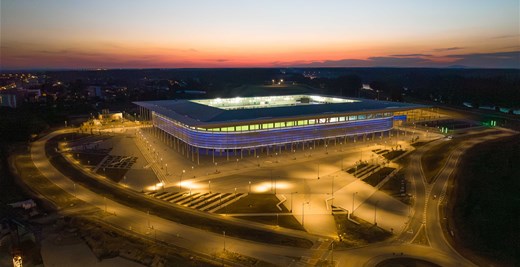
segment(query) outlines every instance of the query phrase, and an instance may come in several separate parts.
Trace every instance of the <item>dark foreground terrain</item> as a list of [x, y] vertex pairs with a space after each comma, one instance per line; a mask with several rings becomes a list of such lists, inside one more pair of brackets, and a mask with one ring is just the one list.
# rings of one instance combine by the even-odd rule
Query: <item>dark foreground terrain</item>
[[453, 215], [450, 222], [455, 234], [454, 238], [479, 256], [498, 262], [501, 266], [506, 265], [518, 266], [520, 262], [520, 200], [520, 135], [513, 136], [479, 145], [469, 150], [462, 163], [460, 170], [455, 177], [456, 189], [454, 197], [455, 203], [451, 208]]

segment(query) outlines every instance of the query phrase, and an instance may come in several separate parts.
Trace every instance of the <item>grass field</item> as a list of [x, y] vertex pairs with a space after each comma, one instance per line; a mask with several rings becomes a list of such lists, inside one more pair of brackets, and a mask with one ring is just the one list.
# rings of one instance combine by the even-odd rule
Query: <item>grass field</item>
[[363, 220], [355, 216], [350, 217], [360, 224], [356, 224], [348, 219], [346, 214], [335, 214], [334, 216], [335, 222], [338, 227], [338, 232], [341, 237], [339, 244], [339, 246], [348, 247], [352, 247], [365, 245], [371, 243], [379, 242], [387, 239], [392, 236], [392, 233], [385, 230], [373, 224]]
[[395, 170], [395, 168], [387, 167], [383, 167], [369, 176], [367, 178], [363, 179], [363, 181], [375, 187], [393, 171]]
[[385, 260], [377, 264], [376, 267], [440, 267], [439, 265], [426, 261], [419, 259], [410, 258], [406, 257], [400, 257], [398, 258], [394, 258]]
[[495, 141], [483, 143], [471, 149], [467, 152], [455, 177], [456, 185], [455, 196], [450, 223], [455, 228], [455, 238], [476, 254], [495, 261], [498, 259], [502, 261], [499, 265], [520, 265], [520, 220], [520, 199], [518, 195], [520, 189], [520, 134]]

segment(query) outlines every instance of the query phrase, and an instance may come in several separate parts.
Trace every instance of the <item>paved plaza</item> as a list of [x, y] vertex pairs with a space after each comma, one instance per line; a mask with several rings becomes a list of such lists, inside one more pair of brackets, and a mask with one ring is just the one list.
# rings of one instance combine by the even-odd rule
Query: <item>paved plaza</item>
[[[246, 153], [209, 155], [201, 154], [198, 164], [167, 145], [146, 128], [124, 129], [121, 135], [114, 136], [112, 153], [122, 155], [137, 156], [137, 160], [128, 173], [125, 182], [131, 185], [140, 185], [135, 190], [154, 191], [163, 190], [185, 196], [190, 192], [194, 197], [212, 194], [225, 194], [225, 198], [233, 194], [266, 193], [276, 194], [286, 208], [291, 211], [297, 220], [311, 233], [332, 237], [337, 237], [336, 227], [330, 206], [332, 204], [350, 212], [353, 206], [356, 216], [390, 231], [400, 231], [405, 227], [410, 215], [410, 207], [355, 177], [362, 175], [361, 171], [352, 174], [345, 171], [362, 162], [366, 163], [366, 174], [370, 173], [370, 166], [379, 166], [383, 164], [388, 167], [399, 168], [397, 164], [388, 162], [380, 155], [372, 151], [394, 150], [399, 147], [409, 151], [413, 149], [407, 142], [413, 137], [408, 133], [394, 131], [382, 137], [369, 135], [364, 142], [347, 138], [347, 143], [336, 142], [326, 146], [312, 146], [304, 150], [271, 152], [269, 156], [265, 153], [257, 153], [257, 157], [250, 153]], [[431, 134], [418, 132], [413, 135], [423, 139], [435, 137]]]

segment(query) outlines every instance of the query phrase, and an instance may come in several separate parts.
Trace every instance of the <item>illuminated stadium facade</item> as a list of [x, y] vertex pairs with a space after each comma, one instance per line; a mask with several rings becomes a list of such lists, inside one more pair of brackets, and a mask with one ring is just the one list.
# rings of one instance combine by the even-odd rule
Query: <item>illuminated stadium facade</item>
[[274, 150], [298, 147], [305, 149], [305, 144], [310, 141], [327, 141], [354, 136], [385, 132], [392, 129], [396, 113], [424, 107], [420, 105], [383, 101], [312, 95], [288, 95], [286, 96], [272, 96], [195, 100], [170, 100], [135, 102], [139, 107], [142, 118], [150, 122], [154, 130], [167, 143], [180, 151], [198, 155], [202, 150], [215, 152], [245, 150], [254, 150], [255, 155], [257, 148], [265, 148]]

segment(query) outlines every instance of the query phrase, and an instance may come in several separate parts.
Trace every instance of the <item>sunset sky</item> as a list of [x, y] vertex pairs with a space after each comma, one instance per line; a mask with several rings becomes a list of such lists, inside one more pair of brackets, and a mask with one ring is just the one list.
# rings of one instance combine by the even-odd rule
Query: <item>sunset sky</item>
[[520, 5], [518, 0], [477, 0], [423, 1], [417, 0], [317, 1], [249, 0], [235, 1], [188, 1], [70, 0], [66, 1], [42, 0], [1, 0], [1, 46], [0, 63], [2, 69], [47, 68], [157, 68], [216, 67], [362, 67], [377, 66], [408, 67], [443, 67], [457, 65], [472, 67], [501, 68], [520, 68]]

